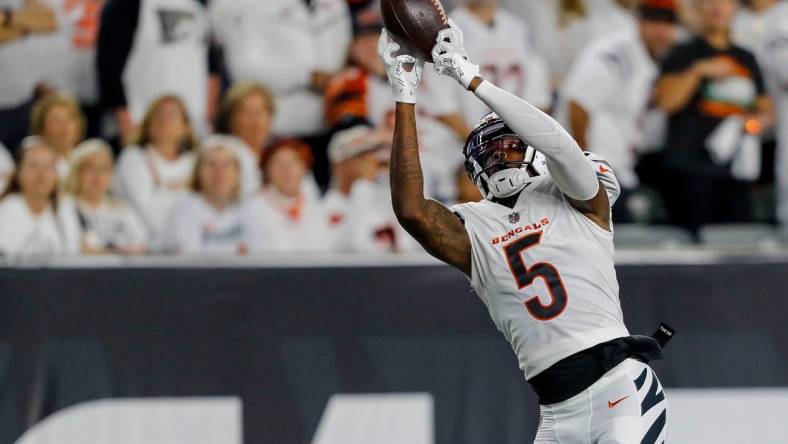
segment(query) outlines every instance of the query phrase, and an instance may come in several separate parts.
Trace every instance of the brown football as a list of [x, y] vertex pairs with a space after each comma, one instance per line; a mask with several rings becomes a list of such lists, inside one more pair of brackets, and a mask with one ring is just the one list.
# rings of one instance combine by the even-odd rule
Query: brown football
[[385, 27], [392, 36], [402, 47], [401, 53], [409, 54], [426, 61], [432, 62], [431, 52], [436, 42], [438, 31], [448, 27], [447, 16], [439, 0], [381, 0], [381, 11]]

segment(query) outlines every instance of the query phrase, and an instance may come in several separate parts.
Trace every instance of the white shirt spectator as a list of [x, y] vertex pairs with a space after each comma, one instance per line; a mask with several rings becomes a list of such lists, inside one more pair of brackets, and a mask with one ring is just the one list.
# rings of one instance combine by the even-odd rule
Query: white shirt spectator
[[[29, 39], [25, 38], [19, 38], [12, 41], [0, 44], [0, 93], [0, 109], [11, 108], [21, 105], [32, 97], [34, 88], [38, 80], [38, 76], [35, 72], [32, 60], [28, 57]], [[20, 9], [24, 4], [24, 0], [0, 0], [0, 8]]]
[[241, 204], [232, 205], [220, 211], [210, 204], [198, 193], [192, 193], [177, 202], [170, 211], [162, 232], [162, 238], [159, 244], [163, 246], [164, 252], [179, 254], [188, 254], [233, 255], [243, 254], [247, 252], [245, 227], [242, 223], [242, 208]]
[[77, 238], [76, 233], [67, 233], [67, 227], [74, 224], [63, 224], [61, 218], [57, 217], [51, 207], [47, 208], [41, 213], [37, 215], [32, 212], [21, 195], [14, 193], [5, 197], [0, 203], [0, 253], [9, 256], [27, 256], [34, 255], [39, 256], [75, 253], [72, 247], [73, 243], [71, 240]]
[[324, 198], [323, 209], [329, 224], [334, 251], [353, 252], [391, 252], [414, 251], [420, 248], [414, 239], [398, 223], [392, 209], [389, 188], [367, 180], [357, 180], [353, 185], [348, 197], [335, 190], [329, 191]]
[[311, 91], [312, 73], [318, 71], [332, 73], [337, 71], [344, 65], [351, 36], [350, 16], [345, 0], [313, 0], [310, 8], [303, 0], [214, 0], [211, 5], [211, 12], [217, 38], [223, 47], [228, 70], [233, 81], [253, 80], [270, 87], [275, 96], [277, 112], [274, 119], [273, 132], [278, 135], [299, 136], [315, 134], [323, 128], [323, 118], [322, 95]]
[[5, 190], [8, 184], [15, 169], [15, 164], [13, 158], [4, 145], [0, 142], [0, 194]]
[[154, 148], [150, 147], [143, 149], [136, 146], [130, 146], [123, 150], [118, 161], [116, 174], [113, 181], [113, 189], [116, 194], [128, 198], [136, 208], [146, 225], [151, 239], [156, 239], [172, 206], [181, 198], [188, 193], [188, 186], [191, 182], [196, 158], [194, 153], [188, 152], [182, 153], [177, 159], [170, 161], [161, 156]]
[[531, 29], [531, 38], [536, 48], [546, 59], [554, 85], [560, 85], [571, 65], [585, 47], [599, 37], [608, 33], [621, 31], [628, 27], [635, 28], [636, 24], [626, 18], [626, 12], [613, 0], [585, 0], [586, 17], [573, 17], [561, 24], [560, 9], [561, 0], [504, 0], [508, 9], [526, 21]]
[[199, 134], [205, 133], [207, 128], [208, 81], [209, 71], [209, 17], [205, 7], [199, 0], [109, 0], [102, 13], [102, 27], [99, 36], [97, 58], [98, 72], [103, 102], [110, 108], [127, 108], [133, 124], [139, 124], [149, 104], [159, 97], [166, 94], [176, 95], [184, 102], [195, 131]]
[[[466, 49], [471, 60], [480, 66], [480, 74], [502, 88], [528, 101], [539, 108], [547, 109], [551, 102], [551, 90], [547, 68], [542, 59], [529, 42], [528, 27], [525, 22], [501, 8], [497, 10], [491, 25], [487, 25], [474, 15], [465, 7], [460, 7], [451, 12], [450, 16], [464, 33]], [[490, 111], [487, 106], [447, 78], [440, 78], [434, 72], [426, 74], [428, 87], [424, 93], [426, 97], [421, 102], [428, 103], [429, 112], [434, 115], [448, 114], [458, 111], [464, 116], [469, 127], [475, 126], [479, 119]]]
[[39, 80], [56, 89], [70, 92], [83, 103], [96, 103], [98, 99], [98, 87], [95, 66], [96, 44], [100, 15], [104, 0], [42, 0], [54, 11], [57, 22], [57, 30], [53, 33], [33, 35], [29, 37], [28, 56], [35, 72], [40, 75]]
[[243, 220], [249, 236], [249, 250], [251, 254], [266, 253], [303, 252], [322, 252], [329, 251], [331, 242], [326, 218], [320, 205], [310, 199], [302, 197], [295, 200], [286, 199], [271, 189], [264, 189], [250, 200], [243, 210]]
[[72, 212], [70, 220], [76, 220], [78, 224], [78, 230], [81, 234], [80, 243], [93, 250], [107, 250], [144, 247], [147, 243], [147, 233], [143, 223], [132, 207], [121, 200], [112, 198], [104, 200], [98, 207], [93, 207], [78, 201], [70, 196], [64, 196], [59, 203], [62, 212]]
[[560, 93], [560, 100], [557, 112], [560, 121], [568, 127], [567, 107], [569, 101], [575, 101], [589, 113], [590, 122], [587, 136], [588, 146], [583, 148], [595, 153], [609, 161], [622, 186], [631, 189], [638, 185], [638, 180], [634, 170], [637, 148], [644, 143], [639, 122], [645, 111], [653, 84], [658, 74], [658, 68], [652, 59], [638, 34], [630, 30], [600, 38], [583, 52], [568, 74]]
[[754, 53], [762, 70], [767, 89], [776, 106], [776, 129], [777, 149], [775, 170], [777, 183], [777, 217], [781, 224], [788, 225], [788, 3], [781, 1], [759, 13], [741, 10], [732, 24], [732, 33], [734, 41]]

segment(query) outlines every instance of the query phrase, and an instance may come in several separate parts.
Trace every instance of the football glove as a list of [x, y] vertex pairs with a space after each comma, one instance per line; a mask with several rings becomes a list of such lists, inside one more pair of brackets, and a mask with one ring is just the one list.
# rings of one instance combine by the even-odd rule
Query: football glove
[[462, 32], [452, 19], [448, 19], [449, 27], [438, 32], [436, 44], [433, 48], [432, 54], [435, 71], [439, 74], [451, 77], [467, 89], [473, 79], [479, 75], [479, 66], [469, 62], [467, 52], [464, 47], [464, 37]]
[[386, 29], [383, 29], [378, 44], [378, 54], [383, 60], [389, 81], [395, 101], [405, 103], [415, 104], [420, 82], [424, 61], [415, 58], [409, 55], [395, 55], [401, 46], [391, 38]]

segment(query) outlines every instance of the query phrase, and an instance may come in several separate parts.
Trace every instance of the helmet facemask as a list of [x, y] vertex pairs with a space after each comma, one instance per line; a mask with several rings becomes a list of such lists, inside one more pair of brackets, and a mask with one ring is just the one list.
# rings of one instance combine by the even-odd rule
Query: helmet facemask
[[[519, 192], [539, 174], [532, 166], [535, 156], [535, 150], [529, 146], [496, 115], [490, 114], [473, 130], [467, 141], [464, 149], [466, 169], [471, 179], [477, 186], [485, 199], [504, 198], [512, 196]], [[522, 159], [510, 160], [506, 158], [506, 153], [522, 152]]]

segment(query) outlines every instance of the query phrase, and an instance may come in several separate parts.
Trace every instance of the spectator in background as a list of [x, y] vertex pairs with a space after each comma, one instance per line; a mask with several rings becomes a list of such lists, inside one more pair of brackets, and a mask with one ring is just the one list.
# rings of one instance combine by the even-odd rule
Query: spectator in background
[[75, 253], [70, 247], [77, 234], [67, 232], [67, 228], [73, 224], [63, 223], [63, 217], [58, 211], [56, 186], [58, 179], [56, 167], [57, 157], [53, 150], [38, 138], [29, 138], [22, 144], [18, 156], [18, 168], [11, 180], [11, 184], [0, 199], [0, 253], [8, 256], [51, 255]]
[[204, 141], [198, 157], [191, 189], [192, 193], [179, 201], [170, 211], [164, 226], [160, 243], [168, 253], [185, 254], [196, 254], [200, 253], [232, 255], [245, 254], [247, 250], [245, 236], [245, 229], [242, 223], [241, 212], [242, 201], [241, 192], [241, 153], [235, 139], [227, 136], [215, 135], [209, 137]]
[[390, 139], [379, 130], [375, 130], [365, 125], [357, 125], [335, 133], [329, 145], [329, 154], [332, 164], [332, 185], [324, 198], [323, 207], [329, 222], [333, 247], [336, 251], [355, 252], [391, 252], [411, 250], [415, 248], [415, 242], [398, 223], [391, 206], [388, 171], [389, 167]]
[[86, 119], [78, 103], [74, 97], [65, 93], [50, 93], [35, 103], [31, 116], [31, 133], [42, 138], [45, 143], [54, 150], [58, 158], [57, 168], [59, 179], [64, 180], [68, 174], [69, 170], [68, 158], [71, 152], [84, 136], [86, 125]]
[[[763, 72], [767, 90], [776, 105], [777, 122], [775, 129], [777, 146], [774, 172], [777, 188], [777, 205], [776, 214], [778, 222], [784, 226], [788, 226], [788, 2], [775, 0], [750, 0], [749, 9], [738, 14], [733, 25], [733, 40], [754, 53]], [[769, 176], [772, 171], [763, 171], [764, 175]]]
[[118, 161], [118, 170], [113, 186], [115, 193], [130, 200], [137, 210], [145, 223], [151, 240], [156, 239], [161, 231], [165, 218], [175, 202], [188, 193], [196, 158], [195, 151], [197, 144], [187, 111], [183, 103], [178, 97], [169, 95], [160, 97], [150, 105], [143, 119], [134, 145], [123, 148]]
[[[377, 44], [383, 25], [378, 5], [357, 11], [354, 17], [354, 36], [349, 49], [349, 66], [331, 80], [325, 94], [326, 119], [332, 130], [347, 128], [359, 124], [370, 123], [378, 129], [387, 132], [389, 140], [393, 135], [394, 102], [390, 98], [388, 81], [382, 61], [377, 55]], [[433, 109], [431, 100], [425, 100], [425, 105], [420, 110], [419, 138], [425, 175], [425, 188], [428, 195], [443, 200], [453, 194], [453, 165], [462, 162], [462, 156], [458, 148], [469, 132], [463, 116], [452, 104], [445, 110], [437, 107]], [[424, 93], [429, 90], [429, 81], [425, 75], [420, 90]], [[442, 81], [436, 74], [434, 81]]]
[[5, 192], [6, 188], [9, 184], [15, 168], [15, 166], [12, 155], [8, 151], [5, 146], [0, 143], [0, 194]]
[[621, 185], [623, 195], [613, 213], [616, 222], [629, 221], [626, 197], [640, 184], [635, 171], [637, 150], [645, 145], [644, 134], [640, 125], [651, 99], [653, 84], [659, 73], [658, 63], [675, 44], [677, 14], [674, 0], [642, 0], [639, 10], [638, 27], [601, 37], [585, 50], [570, 70], [562, 86], [557, 114], [562, 122], [583, 149], [596, 153], [609, 162]]
[[[552, 104], [551, 89], [547, 67], [540, 54], [530, 45], [528, 25], [522, 20], [497, 5], [499, 0], [466, 0], [464, 5], [453, 10], [449, 15], [464, 32], [466, 49], [470, 58], [478, 61], [481, 75], [541, 109], [548, 110]], [[490, 112], [489, 108], [452, 82], [433, 73], [428, 73], [430, 82], [426, 94], [433, 109], [440, 108], [443, 114], [448, 114], [449, 110], [460, 113], [465, 119], [466, 127], [472, 127], [485, 115]]]
[[68, 92], [76, 98], [87, 118], [86, 132], [91, 138], [99, 135], [101, 113], [98, 104], [98, 83], [95, 66], [96, 46], [101, 11], [105, 0], [39, 0], [39, 2], [50, 6], [57, 22], [56, 32], [38, 35], [30, 39], [27, 52], [30, 64], [40, 77], [41, 86], [48, 90]]
[[214, 0], [211, 4], [211, 13], [217, 38], [223, 48], [224, 58], [231, 81], [256, 81], [268, 86], [275, 96], [277, 111], [272, 130], [278, 136], [316, 136], [324, 131], [322, 95], [329, 80], [344, 64], [350, 39], [351, 26], [348, 7], [344, 0]]
[[286, 252], [311, 252], [328, 251], [330, 247], [327, 224], [319, 203], [307, 197], [303, 191], [306, 178], [312, 163], [312, 157], [308, 145], [298, 139], [284, 139], [275, 143], [264, 152], [262, 161], [264, 181], [265, 185], [261, 191], [251, 199], [244, 211], [244, 226], [249, 228], [249, 251], [253, 253]]
[[553, 87], [560, 87], [566, 74], [574, 61], [588, 44], [603, 35], [629, 29], [634, 29], [636, 25], [630, 13], [635, 0], [505, 0], [506, 7], [526, 21], [530, 30], [529, 36], [538, 53], [544, 56], [549, 70]]
[[217, 112], [215, 128], [217, 133], [233, 135], [246, 145], [239, 152], [241, 167], [242, 194], [245, 196], [258, 191], [261, 185], [260, 160], [265, 146], [269, 140], [275, 108], [272, 95], [267, 88], [259, 84], [251, 82], [242, 82], [235, 85], [225, 93]]
[[[737, 125], [737, 134], [744, 132], [743, 121], [750, 120], [749, 129], [755, 131], [769, 123], [772, 111], [771, 101], [764, 95], [765, 90], [759, 66], [751, 53], [731, 43], [730, 36], [730, 24], [737, 7], [736, 0], [696, 0], [700, 34], [689, 41], [674, 48], [662, 64], [662, 73], [657, 85], [656, 97], [658, 106], [670, 116], [664, 159], [665, 177], [663, 191], [671, 222], [696, 231], [702, 224], [724, 222], [746, 222], [751, 220], [750, 195], [750, 183], [734, 178], [730, 158], [726, 162], [714, 161], [710, 150], [717, 144], [712, 135], [720, 134], [717, 130]], [[752, 155], [748, 148], [744, 155]]]
[[36, 72], [28, 53], [31, 38], [37, 35], [53, 32], [58, 28], [54, 12], [39, 0], [0, 0], [0, 143], [14, 150], [29, 131], [29, 116], [40, 73]]
[[204, 0], [109, 0], [101, 15], [96, 60], [101, 97], [104, 107], [112, 111], [118, 128], [121, 144], [129, 142], [150, 103], [163, 94], [176, 95], [183, 100], [196, 133], [201, 134], [207, 133], [208, 123], [219, 95], [219, 59], [211, 49], [209, 34], [209, 20]]
[[110, 145], [99, 139], [90, 139], [83, 142], [73, 150], [69, 157], [70, 170], [63, 187], [66, 194], [61, 200], [62, 211], [71, 212], [71, 216], [66, 220], [78, 222], [78, 226], [75, 231], [79, 233], [77, 240], [78, 244], [77, 249], [83, 254], [144, 254], [147, 250], [147, 235], [144, 225], [131, 206], [121, 199], [110, 197], [108, 193], [112, 182], [113, 170], [113, 155]]

